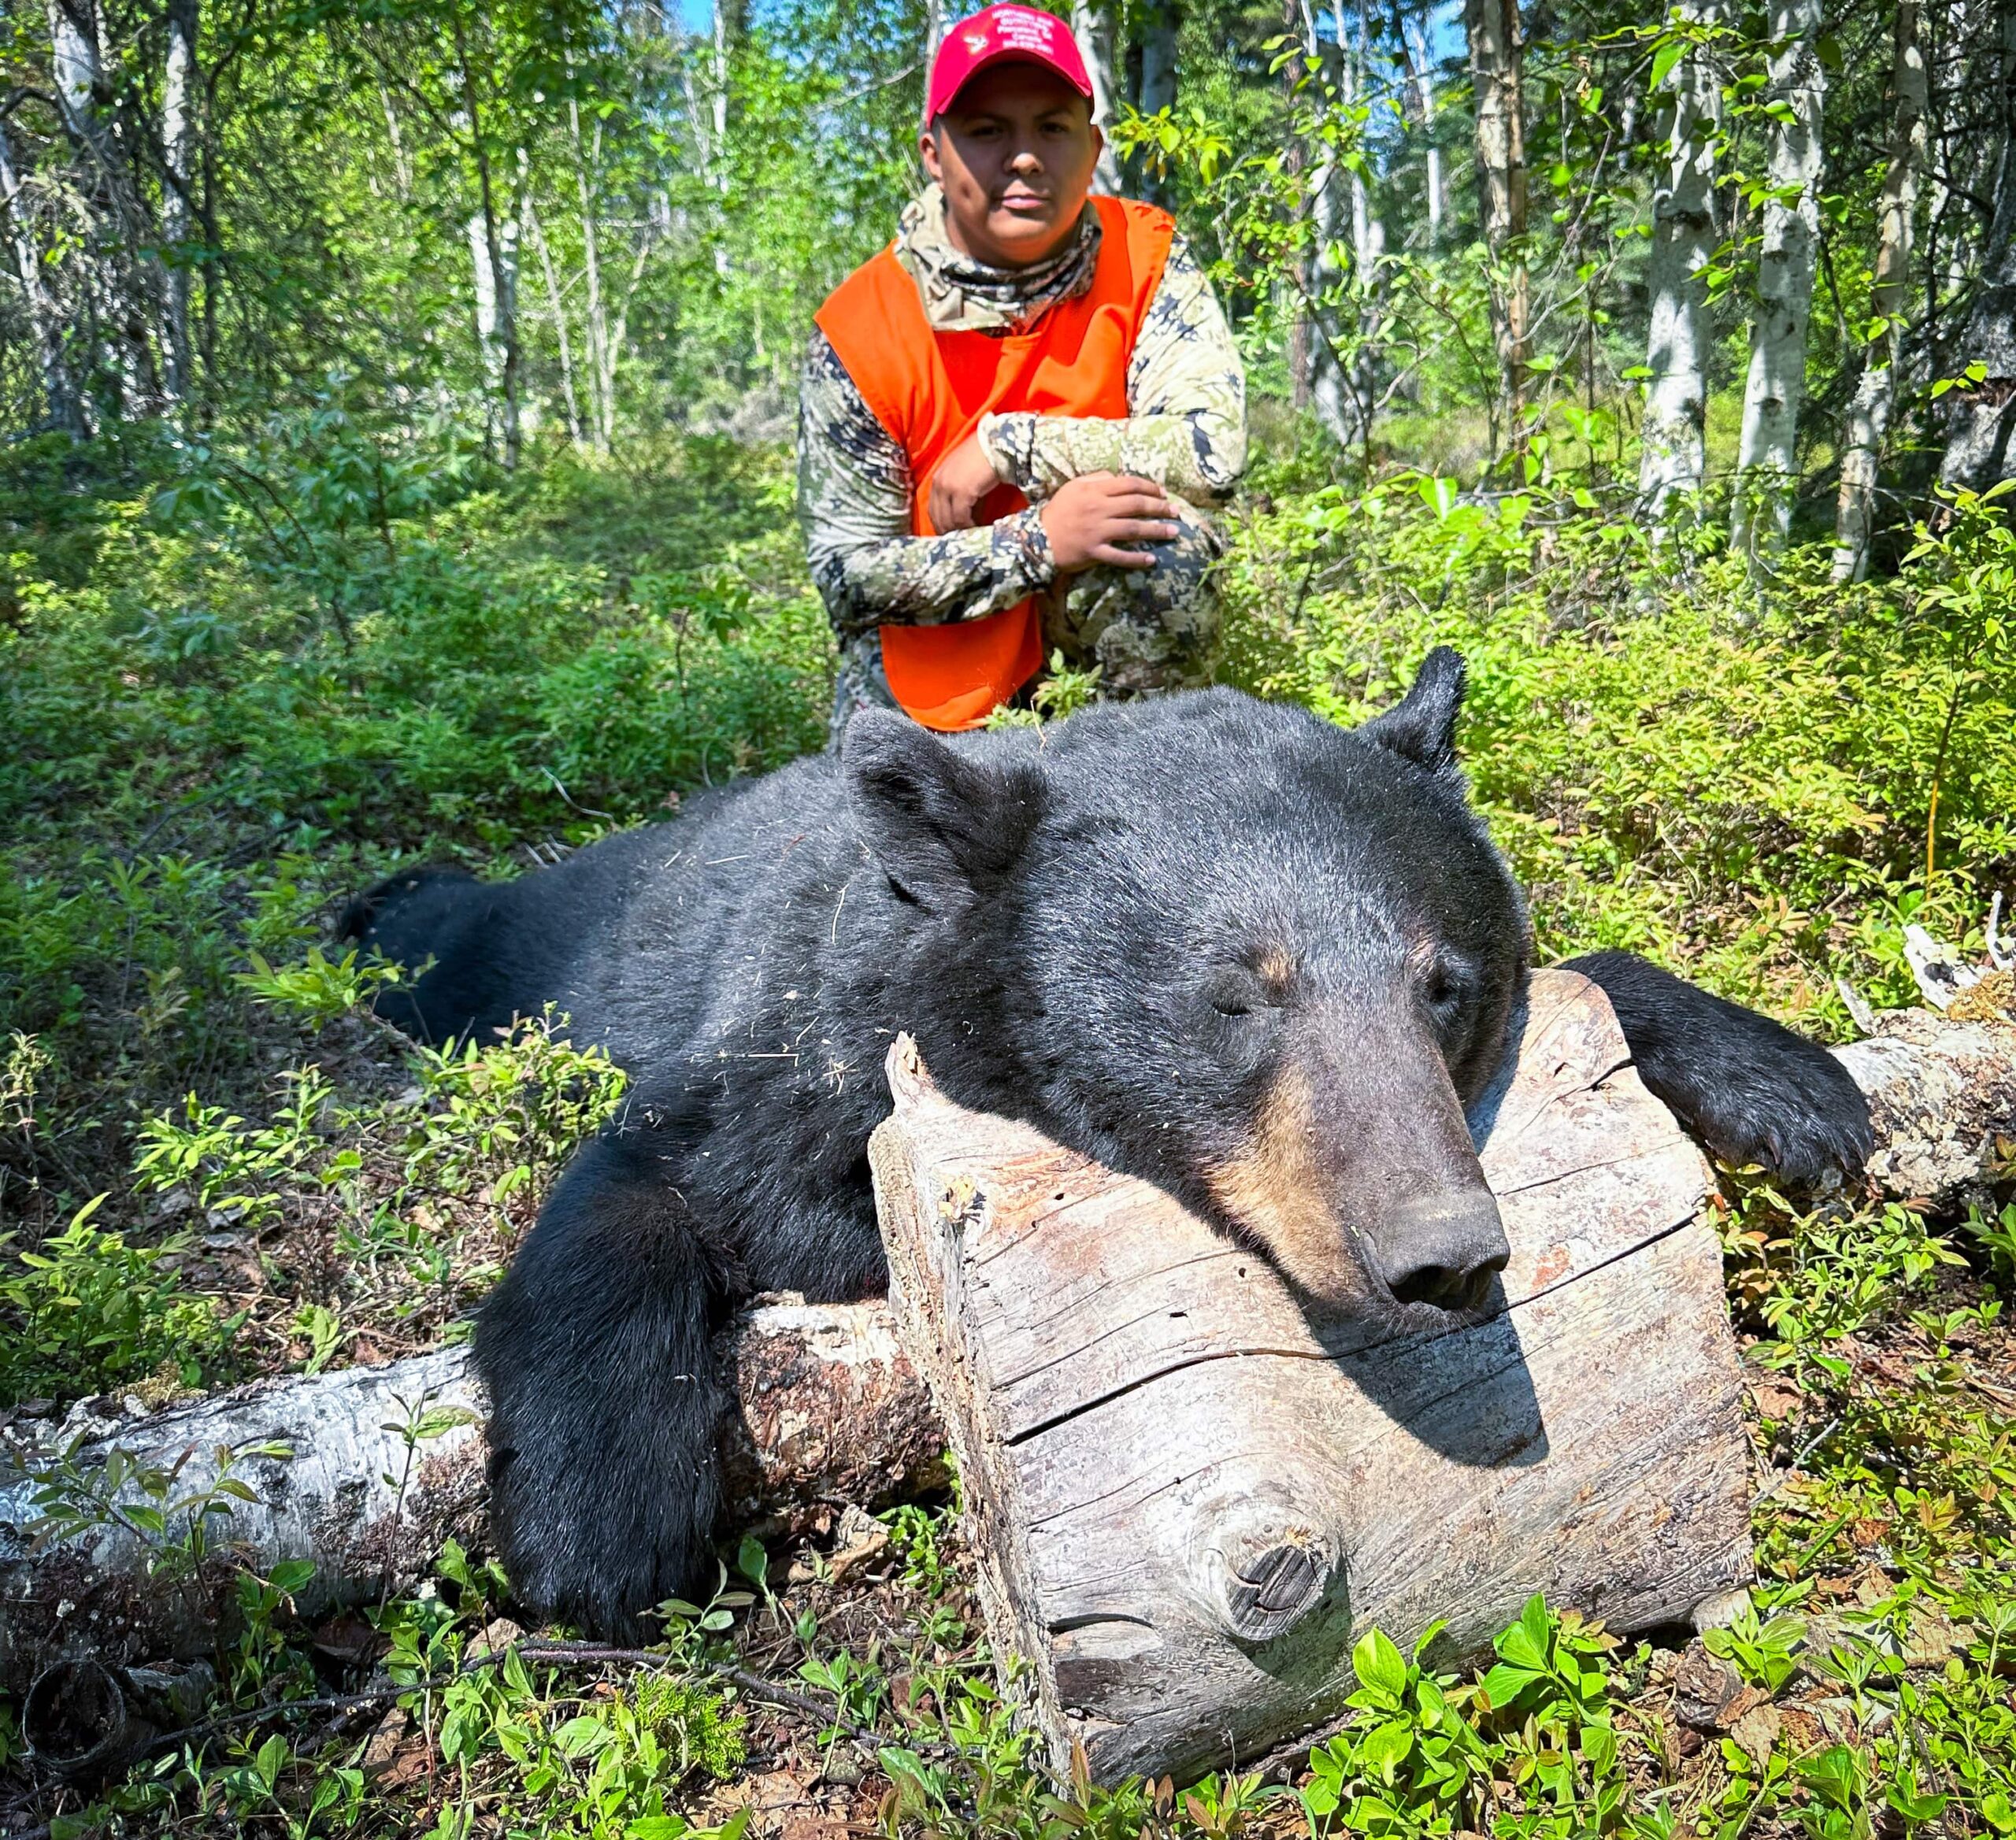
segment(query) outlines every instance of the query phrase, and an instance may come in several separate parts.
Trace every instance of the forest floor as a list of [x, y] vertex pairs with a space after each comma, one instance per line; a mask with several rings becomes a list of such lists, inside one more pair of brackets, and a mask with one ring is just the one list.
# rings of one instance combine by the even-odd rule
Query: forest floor
[[[395, 864], [434, 857], [509, 873], [676, 805], [681, 790], [817, 745], [827, 692], [822, 620], [802, 572], [782, 457], [711, 442], [454, 494], [380, 527], [275, 457], [269, 481], [299, 528], [170, 479], [148, 453], [106, 456], [94, 472], [22, 449], [0, 484], [0, 1430], [57, 1419], [80, 1398], [163, 1401], [246, 1378], [391, 1358], [459, 1337], [573, 1147], [617, 1101], [620, 1075], [536, 1026], [461, 1058], [406, 1049], [365, 1014], [374, 976], [329, 944], [343, 900]], [[653, 1657], [596, 1657], [509, 1623], [506, 1587], [481, 1551], [446, 1553], [436, 1579], [369, 1616], [302, 1627], [281, 1577], [254, 1582], [202, 1723], [88, 1793], [39, 1777], [0, 1709], [0, 1834], [741, 1834], [811, 1840], [880, 1831], [1028, 1837], [1362, 1834], [2016, 1835], [2016, 1205], [1944, 1221], [1894, 1205], [1800, 1214], [1755, 1178], [1729, 1173], [1718, 1209], [1757, 1457], [1755, 1615], [1709, 1639], [1619, 1638], [1538, 1602], [1500, 1639], [1495, 1693], [1369, 1638], [1358, 1653], [1363, 1716], [1288, 1775], [1102, 1789], [1045, 1775], [998, 1690], [951, 1503], [916, 1503], [809, 1549], [724, 1552], [722, 1595], [675, 1621]], [[1480, 803], [1532, 892], [1542, 950], [1631, 944], [1821, 1034], [1851, 1030], [1842, 984], [1878, 1005], [1912, 1000], [1899, 935], [1912, 919], [1975, 951], [1989, 894], [2016, 889], [2016, 698], [1982, 610], [2010, 582], [2007, 526], [1976, 513], [1891, 581], [1837, 593], [1803, 550], [1761, 585], [1702, 543], [1660, 553], [1578, 481], [1472, 502], [1416, 476], [1349, 495], [1284, 454], [1239, 509], [1226, 575], [1230, 677], [1350, 720], [1388, 700], [1432, 637], [1463, 647], [1476, 682], [1462, 742]]]

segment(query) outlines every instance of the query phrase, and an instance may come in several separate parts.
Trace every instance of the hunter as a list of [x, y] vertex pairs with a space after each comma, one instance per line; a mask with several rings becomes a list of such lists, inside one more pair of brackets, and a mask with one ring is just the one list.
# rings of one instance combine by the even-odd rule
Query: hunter
[[975, 727], [1032, 683], [1053, 650], [1077, 669], [1097, 666], [1105, 694], [1147, 694], [1209, 681], [1219, 624], [1208, 578], [1223, 542], [1206, 512], [1228, 496], [1245, 465], [1244, 379], [1240, 357], [1208, 280], [1165, 211], [1090, 191], [1103, 143], [1084, 54], [1062, 20], [1025, 6], [994, 5], [952, 27], [933, 58], [918, 149], [931, 184], [902, 213], [896, 241], [844, 281], [820, 309], [800, 385], [799, 502], [813, 572], [840, 652], [832, 739], [859, 707], [896, 707], [940, 731]]

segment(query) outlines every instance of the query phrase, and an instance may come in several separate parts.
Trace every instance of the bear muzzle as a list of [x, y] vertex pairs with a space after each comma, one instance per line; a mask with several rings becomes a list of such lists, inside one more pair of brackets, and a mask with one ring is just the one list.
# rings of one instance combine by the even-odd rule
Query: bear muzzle
[[1508, 1264], [1510, 1249], [1495, 1200], [1480, 1181], [1473, 1187], [1438, 1187], [1395, 1197], [1371, 1231], [1371, 1253], [1376, 1275], [1396, 1301], [1404, 1305], [1424, 1304], [1451, 1311], [1473, 1312], [1486, 1301], [1492, 1279]]

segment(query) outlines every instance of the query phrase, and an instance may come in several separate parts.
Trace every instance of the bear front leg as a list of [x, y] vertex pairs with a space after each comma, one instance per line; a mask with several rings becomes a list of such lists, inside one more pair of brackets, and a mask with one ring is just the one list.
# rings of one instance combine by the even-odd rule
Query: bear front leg
[[615, 1130], [582, 1149], [569, 1164], [504, 1279], [480, 1312], [474, 1342], [475, 1363], [490, 1395], [490, 1508], [495, 1542], [518, 1598], [533, 1610], [621, 1641], [658, 1637], [641, 1616], [668, 1597], [706, 1594], [710, 1538], [721, 1497], [715, 1438], [724, 1400], [710, 1344], [729, 1290], [729, 1261], [707, 1244], [673, 1183], [677, 1168], [658, 1132]]
[[1591, 978], [1608, 996], [1643, 1081], [1718, 1157], [1732, 1165], [1763, 1164], [1795, 1187], [1811, 1189], [1836, 1172], [1851, 1176], [1861, 1171], [1873, 1146], [1868, 1101], [1841, 1064], [1830, 1053], [1762, 1015], [1708, 993], [1626, 952], [1602, 951], [1568, 961], [1564, 968]]

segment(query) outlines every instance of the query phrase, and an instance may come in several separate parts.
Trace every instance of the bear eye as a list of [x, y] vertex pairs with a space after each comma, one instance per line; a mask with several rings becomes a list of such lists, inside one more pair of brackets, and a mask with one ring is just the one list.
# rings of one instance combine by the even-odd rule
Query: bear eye
[[1267, 999], [1254, 979], [1244, 972], [1232, 972], [1218, 976], [1207, 987], [1206, 994], [1211, 1007], [1218, 1015], [1228, 1017], [1246, 1017], [1267, 1006]]
[[1430, 1008], [1440, 1014], [1445, 1014], [1460, 1002], [1464, 993], [1464, 981], [1460, 969], [1440, 957], [1429, 965], [1422, 978], [1421, 993]]

